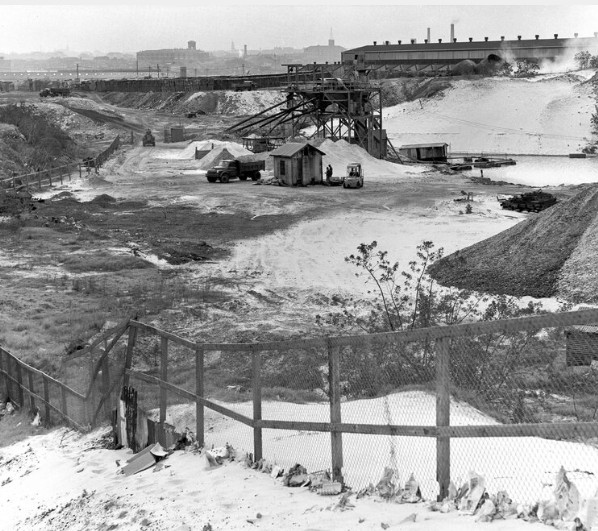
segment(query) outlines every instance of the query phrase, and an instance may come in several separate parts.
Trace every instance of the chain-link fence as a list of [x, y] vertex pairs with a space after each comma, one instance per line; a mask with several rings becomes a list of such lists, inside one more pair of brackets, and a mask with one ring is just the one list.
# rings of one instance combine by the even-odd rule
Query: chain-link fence
[[[583, 492], [595, 491], [598, 474], [598, 451], [593, 443], [598, 435], [597, 411], [598, 329], [584, 323], [598, 322], [598, 312], [594, 310], [395, 333], [264, 344], [196, 344], [136, 323], [139, 331], [132, 367], [140, 378], [140, 400], [160, 420], [159, 402], [167, 395], [163, 421], [173, 424], [179, 432], [198, 426], [196, 413], [203, 414], [203, 436], [207, 446], [229, 444], [286, 468], [298, 462], [311, 471], [340, 467], [344, 482], [358, 490], [378, 481], [387, 467], [393, 468], [403, 484], [413, 474], [428, 499], [444, 493], [450, 480], [459, 486], [473, 472], [483, 476], [490, 491], [506, 490], [512, 498], [522, 502], [539, 499], [562, 465]], [[200, 405], [190, 404], [201, 393]], [[200, 352], [203, 369], [197, 369]]]
[[[598, 309], [574, 312], [363, 336], [321, 338], [312, 340], [253, 344], [200, 344], [134, 321], [117, 341], [115, 333], [99, 356], [109, 360], [107, 373], [101, 361], [80, 363], [79, 371], [97, 383], [97, 395], [105, 397], [107, 389], [118, 392], [123, 379], [138, 390], [138, 405], [159, 424], [171, 424], [177, 432], [192, 431], [207, 447], [229, 445], [287, 469], [298, 462], [312, 472], [328, 469], [356, 491], [378, 482], [386, 468], [392, 468], [403, 485], [413, 473], [426, 499], [445, 496], [451, 481], [458, 487], [474, 473], [484, 477], [488, 492], [506, 491], [517, 503], [541, 500], [545, 489], [552, 490], [556, 474], [562, 466], [585, 498], [598, 489], [598, 330]], [[73, 366], [66, 371], [71, 379], [78, 373]], [[96, 399], [93, 407], [102, 409]]]

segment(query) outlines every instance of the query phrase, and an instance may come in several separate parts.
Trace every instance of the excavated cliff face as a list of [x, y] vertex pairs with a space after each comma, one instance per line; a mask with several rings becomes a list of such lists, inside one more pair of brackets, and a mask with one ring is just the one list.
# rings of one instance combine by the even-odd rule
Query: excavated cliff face
[[598, 302], [598, 269], [594, 265], [598, 250], [598, 185], [581, 186], [578, 194], [486, 240], [447, 256], [435, 263], [430, 269], [430, 275], [441, 284], [479, 291], [520, 296], [547, 297], [556, 296], [579, 302]]

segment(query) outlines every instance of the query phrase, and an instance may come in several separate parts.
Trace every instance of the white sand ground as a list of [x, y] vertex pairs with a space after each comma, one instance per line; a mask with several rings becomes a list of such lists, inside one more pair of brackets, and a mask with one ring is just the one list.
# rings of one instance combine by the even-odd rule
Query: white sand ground
[[[422, 486], [424, 501], [416, 504], [387, 503], [376, 495], [356, 499], [358, 475], [376, 485], [385, 466], [391, 466], [389, 437], [343, 436], [345, 463], [354, 470], [346, 476], [347, 484], [356, 486], [348, 499], [354, 507], [344, 511], [337, 507], [340, 496], [321, 496], [304, 488], [283, 487], [281, 480], [248, 468], [241, 463], [245, 451], [252, 449], [238, 426], [216, 415], [206, 415], [208, 430], [206, 437], [208, 447], [230, 444], [236, 449], [237, 460], [216, 468], [209, 468], [203, 455], [189, 451], [176, 451], [165, 460], [161, 469], [152, 468], [128, 477], [117, 472], [132, 455], [130, 449], [108, 450], [97, 447], [97, 439], [108, 431], [103, 428], [85, 436], [63, 428], [44, 435], [35, 436], [0, 450], [0, 494], [2, 501], [0, 531], [35, 530], [159, 530], [200, 531], [209, 523], [214, 531], [246, 529], [324, 531], [348, 530], [407, 529], [416, 531], [480, 529], [489, 524], [496, 531], [545, 528], [516, 518], [496, 521], [490, 524], [476, 522], [476, 517], [455, 512], [443, 514], [430, 510], [434, 477], [434, 440], [394, 438], [400, 486], [413, 473]], [[452, 445], [454, 481], [466, 481], [471, 470], [484, 475], [490, 494], [504, 489], [517, 502], [516, 492], [529, 499], [550, 500], [554, 490], [556, 473], [562, 464], [584, 498], [594, 495], [598, 479], [598, 449], [534, 438], [513, 439], [489, 439], [479, 444], [472, 441], [457, 441]], [[264, 430], [264, 450], [270, 462], [286, 468], [300, 462], [310, 473], [327, 467], [321, 462], [313, 462], [313, 455], [328, 451], [329, 436], [308, 432], [284, 432]], [[433, 423], [434, 397], [420, 392], [391, 395], [390, 406], [396, 423]], [[327, 406], [315, 404], [295, 405], [264, 403], [264, 416], [270, 418], [317, 419], [324, 416]], [[380, 399], [343, 403], [343, 416], [348, 421], [384, 421]], [[493, 421], [465, 404], [454, 403], [453, 417], [456, 424], [487, 424]], [[180, 406], [171, 408], [168, 420], [177, 423], [193, 421], [191, 409]], [[237, 404], [234, 409], [248, 414], [251, 404]], [[586, 508], [583, 504], [579, 513], [585, 520]], [[428, 412], [428, 418], [421, 418], [421, 410]], [[572, 529], [571, 521], [563, 529]]]
[[579, 151], [592, 136], [590, 118], [595, 102], [591, 84], [585, 82], [588, 76], [584, 73], [548, 75], [530, 79], [487, 78], [473, 81], [469, 80], [457, 81], [454, 86], [433, 98], [411, 102], [384, 109], [383, 117], [388, 136], [395, 146], [425, 142], [445, 142], [449, 144], [450, 150], [475, 153], [483, 151], [487, 152], [517, 154], [566, 154]]

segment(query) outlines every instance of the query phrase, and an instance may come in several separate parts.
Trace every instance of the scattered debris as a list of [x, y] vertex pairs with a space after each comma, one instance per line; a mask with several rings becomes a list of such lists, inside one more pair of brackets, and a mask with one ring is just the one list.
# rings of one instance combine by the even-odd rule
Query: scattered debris
[[398, 488], [398, 484], [395, 479], [395, 471], [389, 467], [385, 467], [383, 476], [377, 484], [375, 489], [378, 494], [383, 498], [388, 500], [392, 498], [397, 494]]
[[284, 476], [283, 481], [283, 485], [291, 487], [301, 486], [303, 484], [308, 480], [307, 471], [304, 467], [299, 464], [295, 464]]
[[160, 444], [161, 443], [157, 443], [151, 445], [134, 455], [120, 471], [122, 473], [126, 476], [132, 475], [152, 467], [160, 460], [166, 457], [168, 454]]
[[324, 482], [318, 491], [317, 490], [318, 494], [327, 496], [330, 495], [336, 495], [341, 493], [342, 489], [342, 483], [335, 481], [327, 481], [329, 482]]

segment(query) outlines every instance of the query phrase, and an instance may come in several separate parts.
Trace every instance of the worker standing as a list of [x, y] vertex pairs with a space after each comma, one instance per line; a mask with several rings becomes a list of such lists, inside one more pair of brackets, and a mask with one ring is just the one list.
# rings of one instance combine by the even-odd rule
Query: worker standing
[[333, 174], [333, 169], [331, 165], [329, 164], [326, 169], [326, 179], [329, 180], [330, 180]]

